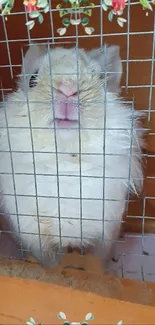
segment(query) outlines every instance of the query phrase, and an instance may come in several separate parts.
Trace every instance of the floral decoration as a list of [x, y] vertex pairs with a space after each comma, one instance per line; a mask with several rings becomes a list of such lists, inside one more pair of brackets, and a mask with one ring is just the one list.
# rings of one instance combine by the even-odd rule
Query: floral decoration
[[[95, 8], [95, 1], [89, 0], [62, 0], [56, 7], [59, 13], [63, 27], [58, 28], [57, 31], [60, 36], [65, 35], [70, 25], [82, 25], [86, 34], [91, 35], [94, 31], [94, 27], [89, 25], [89, 20], [93, 13], [93, 9]], [[43, 23], [44, 19], [44, 15], [43, 14], [48, 12], [50, 7], [49, 2], [53, 0], [0, 0], [0, 6], [1, 14], [5, 15], [5, 19], [7, 19], [7, 15], [11, 12], [14, 7], [16, 2], [23, 1], [23, 5], [25, 5], [26, 11], [28, 14], [29, 20], [25, 23], [30, 31], [35, 25], [35, 18], [39, 24]], [[111, 22], [115, 17], [120, 27], [123, 27], [126, 20], [124, 17], [122, 17], [124, 10], [128, 0], [102, 0], [102, 9], [108, 12], [108, 18]], [[153, 10], [152, 5], [155, 5], [155, 0], [139, 0], [139, 2], [145, 10]], [[146, 14], [148, 15], [148, 11]]]
[[[86, 33], [90, 35], [94, 32], [94, 28], [92, 27], [88, 27], [89, 21], [89, 17], [92, 16], [92, 9], [95, 8], [95, 3], [90, 0], [62, 0], [60, 4], [57, 5], [57, 9], [59, 10], [59, 15], [61, 19], [63, 16], [62, 23], [64, 27], [58, 29], [57, 31], [61, 36], [65, 34], [67, 30], [67, 28], [71, 25], [79, 25], [81, 24], [84, 28]], [[109, 21], [112, 21], [115, 16], [120, 27], [123, 27], [125, 22], [127, 21], [125, 18], [121, 17], [124, 11], [126, 4], [128, 0], [102, 0], [102, 9], [105, 11], [109, 11], [108, 16]], [[152, 10], [152, 8], [151, 4], [149, 0], [139, 0], [140, 4], [142, 5], [143, 9], [147, 9]], [[153, 5], [154, 3], [155, 5], [155, 0], [151, 0]]]
[[64, 27], [57, 29], [57, 31], [61, 36], [65, 34], [67, 30], [67, 28], [71, 25], [82, 25], [86, 33], [86, 34], [90, 35], [94, 32], [94, 28], [90, 26], [88, 28], [89, 21], [89, 17], [93, 16], [92, 15], [92, 10], [95, 6], [95, 4], [89, 0], [62, 0], [61, 3], [56, 6], [56, 7], [59, 11], [59, 15], [62, 19], [62, 23]]
[[[30, 19], [25, 23], [30, 31], [34, 26], [35, 24], [35, 20], [33, 19], [37, 19], [38, 23], [41, 24], [43, 23], [44, 19], [42, 12], [46, 14], [49, 10], [49, 0], [24, 0], [23, 3], [24, 6], [25, 4], [26, 12], [27, 12]], [[6, 15], [10, 14], [10, 13], [13, 8], [15, 4], [15, 1], [21, 1], [19, 0], [0, 0], [0, 8], [2, 12], [2, 15]]]
[[[70, 322], [68, 321], [65, 313], [63, 312], [59, 312], [59, 314], [57, 314], [57, 318], [62, 320], [64, 321], [62, 325], [88, 325], [88, 321], [92, 320], [94, 319], [94, 315], [91, 313], [87, 313], [85, 316], [85, 318], [82, 323], [78, 322]], [[37, 324], [33, 318], [31, 317], [30, 317], [26, 324], [29, 325], [37, 325]], [[122, 320], [118, 322], [117, 325], [123, 325], [123, 324]], [[38, 325], [43, 325], [43, 323], [39, 323]]]

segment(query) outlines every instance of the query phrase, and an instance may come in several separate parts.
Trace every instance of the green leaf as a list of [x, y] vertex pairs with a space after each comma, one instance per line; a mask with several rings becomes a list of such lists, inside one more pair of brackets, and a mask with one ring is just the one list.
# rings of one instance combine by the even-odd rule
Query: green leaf
[[33, 11], [29, 13], [29, 17], [32, 18], [36, 18], [41, 14], [37, 11]]
[[0, 0], [0, 5], [3, 6], [2, 15], [6, 15], [10, 14], [11, 11], [14, 5], [14, 0], [9, 0], [11, 1], [5, 1], [1, 3], [1, 2]]
[[60, 10], [59, 15], [61, 17], [62, 17], [68, 14], [68, 11], [66, 10]]
[[[123, 10], [119, 10], [118, 12], [117, 10], [117, 16], [121, 16], [123, 14]], [[115, 13], [114, 12], [114, 14], [115, 14]]]
[[31, 21], [26, 22], [26, 25], [29, 30], [30, 30], [34, 27], [35, 23], [35, 21], [33, 20], [29, 20]]
[[11, 9], [6, 6], [2, 11], [2, 15], [8, 15], [10, 13]]
[[128, 21], [124, 18], [120, 17], [117, 18], [117, 22], [121, 28], [122, 27], [123, 27], [125, 22]]
[[62, 311], [61, 310], [59, 314], [61, 317], [61, 319], [66, 319], [66, 314]]
[[49, 3], [44, 9], [44, 13], [47, 13], [49, 10]]
[[92, 14], [92, 9], [86, 9], [88, 10], [84, 10], [83, 13], [89, 16], [93, 15]]
[[75, 3], [77, 2], [73, 3], [72, 4], [72, 8], [76, 8], [74, 9], [79, 8], [79, 3]]
[[105, 12], [106, 11], [108, 10], [108, 6], [103, 2], [102, 3], [102, 8]]
[[152, 11], [152, 7], [150, 3], [149, 4], [148, 0], [140, 0], [140, 2], [143, 7]]
[[46, 0], [38, 0], [37, 5], [39, 8], [44, 8], [48, 5], [48, 1]]
[[89, 23], [89, 19], [87, 17], [83, 17], [81, 20], [82, 25], [85, 26]]
[[66, 320], [66, 314], [63, 312], [59, 312], [59, 314], [57, 314], [57, 318]]
[[10, 2], [7, 1], [5, 5], [9, 8], [12, 9], [14, 5], [14, 1], [8, 1]]
[[68, 27], [70, 23], [70, 19], [68, 18], [63, 18], [62, 23], [64, 26]]
[[85, 27], [85, 32], [89, 35], [90, 35], [94, 32], [94, 28], [92, 27]]
[[35, 325], [36, 324], [35, 320], [31, 317], [30, 317], [29, 321], [33, 324]]
[[64, 28], [58, 28], [57, 31], [59, 34], [61, 36], [65, 34], [67, 30], [66, 27], [62, 27]]
[[94, 318], [93, 314], [91, 313], [87, 313], [85, 317], [85, 320], [93, 320]]
[[4, 7], [7, 3], [7, 1], [5, 0], [1, 0], [0, 3], [1, 7], [3, 5]]
[[112, 6], [112, 0], [104, 0], [103, 2], [108, 6]]
[[56, 7], [56, 9], [60, 9], [61, 8], [61, 4], [58, 4]]
[[109, 22], [110, 21], [112, 21], [114, 17], [114, 15], [113, 11], [110, 11], [108, 15]]
[[41, 24], [42, 24], [44, 20], [43, 15], [40, 13], [37, 19], [40, 25]]
[[93, 8], [95, 8], [95, 4], [92, 2], [88, 4]]

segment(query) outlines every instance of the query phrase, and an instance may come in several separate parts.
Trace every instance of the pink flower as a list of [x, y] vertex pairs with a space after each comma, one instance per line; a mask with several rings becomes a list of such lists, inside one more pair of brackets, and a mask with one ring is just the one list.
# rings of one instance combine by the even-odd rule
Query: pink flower
[[36, 4], [37, 1], [35, 0], [25, 0], [24, 3], [26, 6], [26, 11], [29, 13], [34, 11], [38, 11], [39, 9], [39, 8]]
[[124, 9], [125, 7], [125, 2], [128, 0], [112, 0], [112, 6], [114, 10], [114, 12], [116, 15], [119, 11]]
[[39, 9], [40, 8], [35, 5], [33, 5], [29, 3], [27, 6], [27, 12], [29, 12], [29, 13], [34, 11], [38, 11]]

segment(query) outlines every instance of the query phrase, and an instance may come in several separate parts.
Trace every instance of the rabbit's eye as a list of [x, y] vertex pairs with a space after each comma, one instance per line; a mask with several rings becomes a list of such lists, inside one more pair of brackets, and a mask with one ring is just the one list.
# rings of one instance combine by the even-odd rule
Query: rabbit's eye
[[34, 75], [32, 75], [29, 81], [29, 87], [32, 88], [36, 86], [37, 82], [37, 80], [38, 70], [36, 70]]

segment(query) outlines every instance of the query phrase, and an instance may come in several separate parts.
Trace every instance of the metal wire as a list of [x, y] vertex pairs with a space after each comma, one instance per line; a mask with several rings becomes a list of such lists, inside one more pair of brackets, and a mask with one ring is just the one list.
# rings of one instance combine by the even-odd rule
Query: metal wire
[[60, 254], [62, 249], [61, 228], [61, 219], [60, 202], [60, 193], [59, 182], [60, 184], [59, 177], [59, 165], [58, 154], [57, 141], [57, 137], [55, 121], [55, 107], [54, 98], [53, 89], [52, 72], [52, 58], [50, 50], [50, 47], [48, 43], [48, 56], [49, 60], [50, 74], [50, 80], [52, 96], [52, 105], [54, 106], [50, 108], [52, 109], [53, 107], [54, 121], [54, 135], [55, 145], [56, 163], [56, 170], [57, 184], [58, 202], [58, 208], [59, 226], [60, 244], [59, 246], [60, 250]]
[[79, 174], [80, 178], [79, 182], [80, 188], [80, 224], [81, 242], [81, 253], [83, 256], [83, 227], [82, 229], [83, 215], [82, 196], [82, 174], [81, 157], [81, 122], [80, 106], [79, 91], [79, 70], [78, 53], [78, 28], [76, 25], [76, 55], [77, 67], [76, 65], [77, 71], [77, 82], [78, 88], [77, 86], [78, 102], [78, 115], [79, 121], [78, 125], [79, 129], [78, 128], [79, 140], [79, 154], [78, 152], [79, 160]]
[[[126, 65], [126, 81], [121, 87], [127, 91], [138, 89], [149, 91], [148, 100], [148, 107], [145, 102], [141, 108], [142, 112], [147, 113], [148, 121], [148, 125], [146, 128], [150, 136], [155, 136], [155, 131], [151, 129], [151, 117], [155, 112], [153, 100], [153, 93], [155, 86], [154, 82], [155, 42], [155, 15], [152, 29], [148, 31], [131, 31], [130, 25], [131, 11], [131, 6], [138, 6], [140, 2], [130, 2], [126, 3], [127, 9], [127, 20], [126, 31], [120, 29], [119, 32], [105, 33], [105, 25], [104, 16], [102, 8], [102, 0], [95, 6], [99, 11], [99, 15], [100, 23], [98, 32], [88, 36], [89, 35], [79, 33], [79, 26], [75, 25], [74, 34], [60, 36], [56, 33], [54, 23], [54, 16], [58, 11], [50, 0], [50, 5], [49, 16], [50, 36], [40, 36], [26, 28], [26, 36], [14, 38], [10, 37], [4, 17], [0, 14], [2, 21], [4, 32], [4, 39], [0, 40], [1, 45], [6, 45], [8, 60], [5, 64], [0, 63], [0, 76], [1, 74], [1, 69], [9, 69], [11, 78], [15, 77], [14, 70], [23, 67], [23, 74], [18, 75], [18, 77], [23, 77], [25, 85], [27, 77], [32, 75], [25, 72], [23, 49], [21, 53], [22, 62], [13, 62], [12, 58], [11, 45], [15, 43], [20, 44], [27, 43], [31, 46], [35, 45], [33, 42], [42, 46], [48, 43], [48, 49], [47, 53], [49, 68], [50, 92], [48, 101], [54, 116], [54, 126], [45, 126], [42, 117], [39, 126], [35, 124], [31, 115], [32, 114], [31, 105], [45, 105], [44, 101], [30, 99], [29, 92], [25, 92], [25, 101], [18, 100], [14, 102], [12, 99], [8, 100], [6, 94], [11, 92], [12, 88], [0, 86], [3, 107], [5, 124], [0, 122], [0, 132], [6, 132], [8, 141], [8, 147], [0, 146], [0, 159], [9, 154], [11, 168], [7, 169], [5, 164], [0, 172], [0, 177], [8, 177], [8, 180], [12, 179], [12, 190], [5, 189], [3, 196], [14, 200], [15, 204], [15, 210], [9, 215], [18, 219], [18, 230], [10, 230], [4, 231], [8, 234], [12, 234], [15, 236], [19, 234], [39, 237], [39, 245], [41, 257], [41, 262], [43, 263], [44, 237], [47, 234], [42, 233], [41, 228], [42, 224], [50, 219], [54, 222], [59, 219], [58, 233], [53, 236], [59, 240], [59, 253], [62, 254], [63, 250], [62, 242], [64, 238], [75, 239], [80, 239], [80, 244], [81, 254], [84, 253], [83, 247], [85, 239], [90, 239], [84, 232], [84, 222], [91, 220], [84, 215], [84, 206], [85, 202], [91, 203], [91, 201], [100, 203], [102, 201], [102, 239], [103, 243], [109, 242], [106, 238], [105, 223], [120, 223], [120, 221], [105, 216], [105, 206], [107, 202], [120, 202], [113, 197], [107, 198], [105, 189], [107, 180], [119, 180], [126, 181], [130, 187], [133, 156], [139, 155], [132, 152], [134, 127], [133, 118], [136, 98], [128, 100], [122, 99], [122, 104], [132, 107], [132, 122], [130, 128], [110, 128], [107, 124], [107, 105], [111, 103], [107, 95], [108, 74], [115, 73], [107, 71], [107, 47], [105, 47], [104, 87], [104, 100], [97, 101], [93, 99], [88, 102], [91, 104], [100, 104], [104, 106], [104, 124], [102, 128], [95, 127], [83, 128], [80, 123], [81, 119], [79, 89], [79, 72], [80, 68], [79, 55], [79, 45], [80, 40], [89, 38], [89, 43], [94, 38], [98, 39], [101, 48], [104, 44], [104, 39], [112, 37], [126, 37], [127, 42], [126, 51], [126, 57], [121, 60]], [[76, 77], [77, 83], [78, 111], [78, 150], [70, 151], [59, 149], [57, 137], [57, 131], [55, 123], [55, 105], [53, 87], [53, 81], [56, 76], [60, 78], [62, 75], [61, 71], [54, 72], [52, 52], [50, 46], [63, 46], [63, 44], [75, 47], [76, 63], [75, 73], [71, 75]], [[130, 240], [137, 241], [139, 247], [138, 251], [127, 251], [125, 246], [119, 253], [119, 269], [117, 274], [120, 276], [144, 280], [151, 279], [155, 274], [155, 267], [148, 271], [145, 262], [146, 258], [153, 259], [155, 256], [155, 252], [150, 252], [147, 257], [146, 242], [154, 239], [154, 235], [147, 235], [145, 232], [146, 223], [154, 220], [154, 216], [150, 215], [147, 209], [147, 204], [148, 200], [155, 200], [155, 196], [151, 193], [146, 193], [141, 197], [142, 205], [142, 211], [141, 215], [129, 216], [129, 207], [130, 203], [136, 203], [137, 199], [132, 199], [128, 190], [126, 197], [123, 200], [128, 221], [134, 219], [141, 222], [141, 234], [125, 234], [124, 244]], [[130, 136], [130, 149], [128, 154], [110, 152], [106, 153], [106, 142], [107, 132], [119, 131], [127, 131]], [[141, 57], [131, 58], [130, 52], [131, 48], [131, 36], [138, 37], [140, 35], [152, 37], [152, 49], [149, 57]], [[106, 159], [125, 156], [129, 163], [128, 173], [127, 177], [114, 176], [108, 177], [105, 170]], [[129, 83], [130, 77], [130, 63], [146, 63], [151, 64], [150, 75], [150, 81], [144, 82], [135, 85]], [[27, 105], [28, 115], [28, 124], [22, 126], [11, 124], [8, 114], [7, 105], [14, 103], [20, 105]], [[92, 132], [103, 131], [103, 149], [99, 153], [94, 146], [93, 151], [82, 147], [82, 132], [86, 130]], [[39, 149], [35, 147], [34, 133], [36, 132], [39, 137], [42, 131], [48, 131], [53, 130], [55, 151], [43, 145]], [[30, 132], [30, 137], [31, 147], [13, 147], [12, 145], [10, 133], [18, 130], [24, 132]], [[102, 181], [103, 190], [100, 197], [95, 197], [87, 195], [83, 189], [83, 185], [84, 181], [89, 179]], [[88, 171], [84, 175], [82, 161], [85, 157], [92, 159], [98, 157], [102, 160], [102, 173]], [[18, 186], [17, 177], [34, 178], [34, 187], [30, 193], [20, 193]], [[62, 203], [64, 199], [66, 206], [77, 201], [79, 205], [79, 212], [78, 216], [67, 217], [62, 215]], [[76, 191], [68, 195], [68, 190], [66, 187], [66, 193], [61, 193], [61, 183], [66, 177], [72, 182], [77, 181], [79, 190], [78, 195]], [[63, 233], [64, 222], [77, 222], [80, 230], [80, 238], [73, 233], [66, 237]], [[72, 173], [66, 166], [66, 170], [62, 171], [60, 167], [60, 160], [64, 159], [68, 156], [72, 156], [73, 161], [77, 159], [78, 168]], [[35, 204], [36, 208], [34, 213], [28, 213], [21, 210], [19, 203], [21, 198], [35, 200]], [[21, 230], [22, 219], [27, 218], [36, 218], [38, 225], [38, 233], [34, 234], [33, 229]], [[40, 206], [40, 200], [57, 200], [57, 213], [51, 210], [50, 214], [46, 211], [41, 211]], [[32, 156], [32, 168], [27, 171], [25, 167], [21, 165], [18, 169], [15, 163], [15, 156], [22, 160], [22, 155]], [[51, 160], [55, 158], [55, 167], [45, 164], [43, 170], [38, 167], [37, 154], [43, 158], [47, 155]], [[48, 194], [40, 192], [38, 177], [40, 177], [47, 185]], [[19, 12], [13, 11], [9, 16], [23, 15], [25, 22], [29, 21], [27, 11]], [[146, 161], [150, 158], [155, 160], [155, 153], [146, 151], [141, 154]], [[139, 258], [139, 266], [137, 270], [128, 268], [128, 264], [132, 265], [131, 260], [135, 261]], [[24, 253], [29, 251], [21, 242], [19, 248], [24, 259]], [[155, 175], [146, 175], [146, 180], [155, 181]], [[122, 245], [122, 240], [112, 240], [116, 245]], [[56, 189], [54, 193], [52, 180], [56, 178]], [[97, 223], [101, 221], [97, 214], [93, 220]], [[109, 266], [107, 270], [113, 272], [113, 267]], [[70, 71], [62, 74], [64, 76], [70, 75]], [[48, 237], [52, 236], [49, 228]], [[139, 127], [136, 131], [138, 132], [143, 129]], [[80, 71], [81, 76], [86, 73]], [[51, 182], [50, 187], [48, 177]], [[122, 221], [123, 226], [126, 221]], [[92, 7], [86, 6], [85, 9]], [[92, 74], [92, 71], [86, 74]], [[4, 214], [0, 211], [0, 215]]]
[[[41, 259], [41, 260], [43, 264], [42, 255], [42, 244], [41, 239], [40, 222], [39, 208], [38, 201], [38, 196], [37, 183], [36, 170], [35, 155], [34, 144], [32, 128], [31, 114], [30, 110], [30, 106], [29, 101], [28, 92], [26, 92], [26, 98], [28, 113], [29, 126], [30, 132], [31, 143], [32, 151], [33, 167], [34, 171], [33, 175], [34, 175], [35, 195], [36, 203], [36, 214], [38, 223], [38, 227], [39, 243]], [[22, 51], [22, 56], [23, 70], [25, 74], [25, 66], [23, 50]], [[24, 83], [25, 85], [26, 86], [26, 79], [24, 76]], [[25, 87], [25, 89], [27, 88]]]
[[[4, 105], [4, 111], [6, 123], [7, 138], [8, 138], [9, 151], [11, 164], [11, 172], [13, 184], [14, 193], [15, 205], [16, 212], [15, 216], [17, 217], [18, 227], [18, 231], [20, 235], [21, 232], [20, 228], [19, 215], [18, 206], [16, 190], [15, 178], [14, 171], [13, 159], [12, 155], [11, 146], [10, 135], [9, 131], [8, 122], [7, 111], [5, 103]], [[22, 256], [23, 258], [23, 250], [22, 243], [19, 245], [21, 246]], [[4, 93], [2, 89], [2, 99], [4, 99]]]

